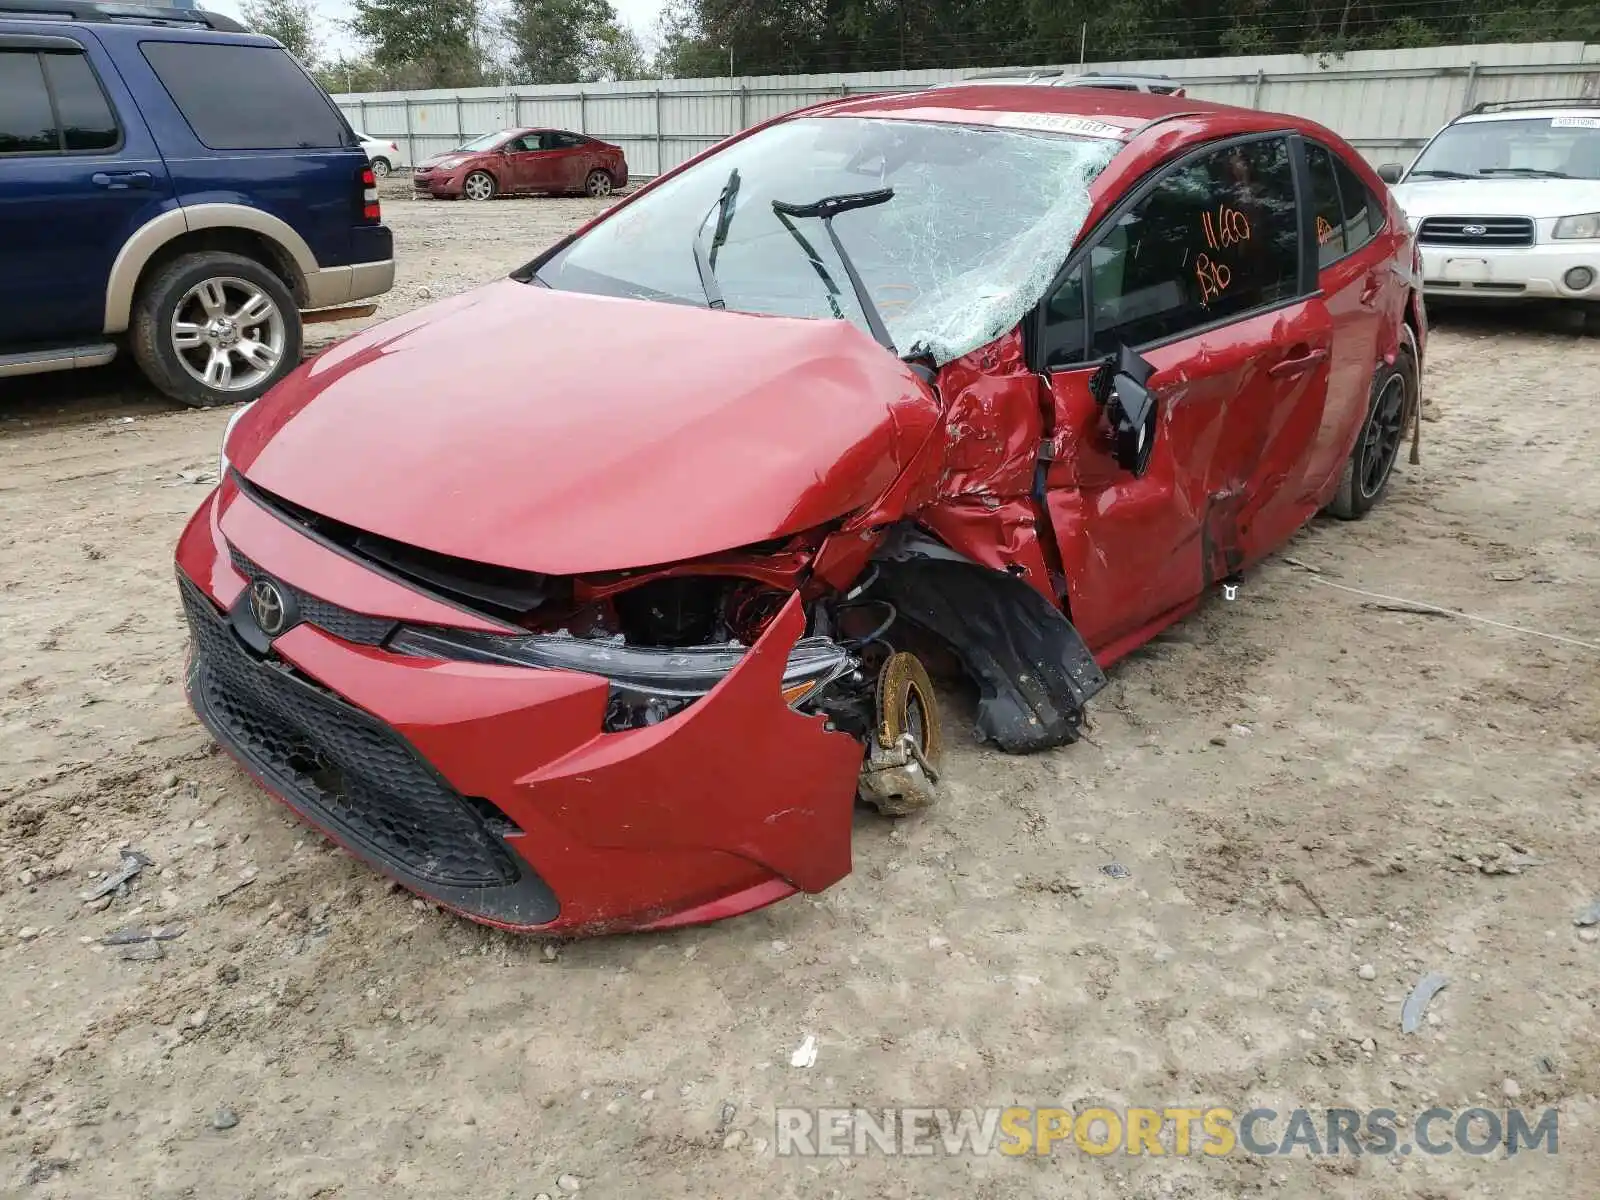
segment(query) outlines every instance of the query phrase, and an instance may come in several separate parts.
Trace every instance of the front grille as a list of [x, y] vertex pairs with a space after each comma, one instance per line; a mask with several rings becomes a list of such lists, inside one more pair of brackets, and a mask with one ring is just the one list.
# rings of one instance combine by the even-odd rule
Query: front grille
[[181, 579], [182, 599], [194, 643], [189, 687], [197, 708], [217, 734], [296, 808], [383, 864], [424, 883], [450, 889], [504, 888], [518, 883], [521, 872], [509, 853], [463, 798], [438, 776], [394, 730], [276, 660], [254, 658], [238, 641], [214, 606], [186, 579]]
[[374, 646], [381, 645], [396, 628], [397, 622], [390, 619], [358, 613], [313, 596], [271, 575], [230, 545], [230, 559], [235, 570], [250, 582], [263, 577], [271, 578], [278, 587], [291, 596], [301, 621], [311, 624], [340, 639], [354, 643]]
[[1492, 217], [1449, 216], [1424, 218], [1418, 230], [1418, 239], [1421, 243], [1454, 246], [1528, 246], [1534, 243], [1534, 222], [1526, 217]]

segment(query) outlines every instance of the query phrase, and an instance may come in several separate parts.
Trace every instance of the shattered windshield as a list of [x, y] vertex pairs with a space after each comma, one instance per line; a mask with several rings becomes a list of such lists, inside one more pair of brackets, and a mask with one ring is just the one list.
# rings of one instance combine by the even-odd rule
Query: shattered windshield
[[761, 131], [692, 167], [604, 221], [542, 264], [535, 277], [552, 288], [700, 305], [708, 303], [697, 266], [696, 239], [709, 243], [718, 224], [719, 197], [736, 169], [739, 185], [724, 217], [714, 262], [715, 285], [729, 309], [775, 315], [847, 319], [868, 331], [869, 324], [821, 220], [776, 214], [772, 204], [809, 205], [824, 198], [892, 188], [892, 199], [837, 215], [834, 227], [901, 356], [928, 354], [939, 364], [974, 350], [1009, 330], [1043, 294], [1088, 214], [1088, 185], [1121, 146], [1121, 141], [1043, 132], [886, 119], [819, 117], [786, 122]]
[[1412, 176], [1486, 176], [1600, 179], [1600, 110], [1595, 116], [1578, 117], [1564, 116], [1465, 122], [1446, 128], [1423, 152], [1411, 169]]

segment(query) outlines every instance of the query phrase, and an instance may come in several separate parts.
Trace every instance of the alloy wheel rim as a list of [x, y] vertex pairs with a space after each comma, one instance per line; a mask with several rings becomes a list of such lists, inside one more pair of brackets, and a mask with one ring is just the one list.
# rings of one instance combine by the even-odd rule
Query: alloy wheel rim
[[285, 352], [287, 324], [275, 300], [255, 283], [236, 277], [217, 277], [200, 281], [186, 292], [175, 307], [169, 338], [179, 361], [192, 378], [213, 391], [240, 392], [256, 387], [276, 370]]
[[1396, 374], [1387, 381], [1374, 406], [1364, 430], [1359, 481], [1363, 497], [1369, 499], [1377, 494], [1386, 480], [1396, 458], [1402, 440], [1405, 405], [1405, 386], [1403, 377]]
[[372, 166], [375, 176], [379, 178], [384, 178], [388, 176], [390, 172], [390, 168], [386, 161], [381, 159], [373, 162]]
[[468, 177], [464, 185], [464, 189], [469, 198], [475, 200], [483, 200], [488, 199], [492, 191], [492, 186], [488, 178], [481, 174], [475, 174]]
[[589, 195], [596, 197], [601, 197], [609, 194], [611, 190], [611, 183], [608, 176], [597, 172], [589, 178]]

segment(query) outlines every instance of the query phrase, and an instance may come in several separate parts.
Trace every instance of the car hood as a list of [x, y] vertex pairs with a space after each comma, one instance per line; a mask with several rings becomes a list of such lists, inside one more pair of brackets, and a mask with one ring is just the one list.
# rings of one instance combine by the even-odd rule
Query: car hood
[[1521, 216], [1542, 219], [1600, 211], [1600, 181], [1567, 179], [1497, 177], [1465, 180], [1422, 179], [1397, 185], [1391, 189], [1409, 218], [1416, 220], [1439, 215], [1470, 216]]
[[384, 323], [334, 348], [292, 373], [240, 421], [228, 447], [236, 469], [269, 493], [358, 529], [461, 558], [550, 574], [575, 574], [677, 562], [809, 528], [871, 502], [887, 488], [941, 420], [937, 402], [907, 366], [847, 322], [754, 316], [673, 304], [583, 295], [505, 280]]

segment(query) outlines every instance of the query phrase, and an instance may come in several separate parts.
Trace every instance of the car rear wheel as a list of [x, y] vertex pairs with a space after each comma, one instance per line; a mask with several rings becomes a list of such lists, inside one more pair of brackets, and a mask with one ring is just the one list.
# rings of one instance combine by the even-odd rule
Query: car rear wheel
[[150, 382], [168, 396], [196, 408], [243, 402], [259, 397], [299, 363], [303, 339], [298, 307], [285, 283], [260, 263], [241, 255], [219, 252], [187, 254], [166, 265], [141, 288], [134, 307], [130, 336], [134, 357]]
[[609, 173], [603, 170], [597, 169], [590, 172], [586, 180], [585, 189], [586, 194], [592, 197], [602, 197], [609, 196], [613, 190], [613, 181]]
[[1393, 364], [1380, 364], [1372, 382], [1367, 416], [1350, 457], [1346, 462], [1338, 489], [1326, 511], [1339, 519], [1354, 520], [1364, 516], [1385, 494], [1409, 424], [1414, 419], [1418, 393], [1418, 376], [1415, 358], [1409, 344], [1401, 347]]
[[472, 201], [489, 201], [497, 195], [498, 187], [494, 177], [485, 171], [474, 171], [463, 180], [462, 191], [465, 198]]
[[371, 164], [375, 177], [380, 180], [387, 178], [391, 174], [392, 166], [386, 158], [380, 157], [371, 160]]

